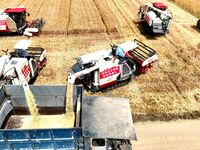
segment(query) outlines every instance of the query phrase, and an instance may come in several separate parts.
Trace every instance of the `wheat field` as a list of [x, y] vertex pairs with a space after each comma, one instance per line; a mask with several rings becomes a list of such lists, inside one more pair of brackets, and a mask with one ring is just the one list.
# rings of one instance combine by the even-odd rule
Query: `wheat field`
[[176, 4], [189, 12], [199, 18], [200, 18], [200, 10], [199, 5], [200, 7], [200, 1], [198, 0], [170, 0], [172, 1]]
[[[140, 5], [144, 4], [144, 0], [64, 0], [37, 0], [33, 1], [27, 0], [14, 0], [10, 1], [2, 0], [0, 3], [0, 9], [7, 7], [24, 5], [31, 15], [28, 19], [30, 21], [37, 18], [43, 18], [46, 23], [40, 36], [36, 37], [31, 37], [32, 45], [41, 46], [47, 50], [47, 64], [40, 73], [35, 84], [67, 84], [67, 73], [75, 62], [77, 57], [83, 54], [104, 49], [110, 48], [109, 44], [113, 42], [117, 43], [121, 43], [128, 40], [132, 40], [136, 38], [140, 40], [156, 50], [160, 59], [149, 72], [135, 78], [127, 85], [110, 91], [105, 93], [95, 93], [94, 95], [122, 97], [127, 98], [130, 100], [133, 117], [135, 121], [148, 120], [162, 120], [182, 118], [200, 118], [200, 36], [199, 31], [194, 28], [198, 19], [184, 10], [174, 3], [167, 0], [159, 0], [168, 6], [173, 15], [173, 21], [171, 25], [169, 34], [162, 36], [152, 36], [146, 33], [144, 27], [140, 22], [137, 13]], [[0, 49], [8, 49], [12, 51], [14, 44], [19, 40], [27, 37], [21, 36], [15, 36], [6, 37], [0, 37]], [[175, 0], [184, 3], [187, 0]], [[198, 0], [189, 0], [196, 2], [200, 7]], [[84, 95], [92, 95], [89, 93], [84, 91]], [[148, 0], [149, 4], [155, 0]]]

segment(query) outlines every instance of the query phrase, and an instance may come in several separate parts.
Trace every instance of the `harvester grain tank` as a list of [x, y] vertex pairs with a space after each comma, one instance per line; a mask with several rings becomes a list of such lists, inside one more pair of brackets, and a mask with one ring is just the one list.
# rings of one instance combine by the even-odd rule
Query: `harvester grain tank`
[[27, 16], [29, 16], [29, 12], [28, 14], [25, 7], [14, 7], [12, 8], [7, 8], [4, 10], [0, 10], [0, 32], [1, 34], [12, 33], [16, 33], [21, 35], [23, 34], [28, 36], [37, 35], [39, 34], [44, 24], [44, 23], [43, 19], [38, 19], [31, 21], [33, 22], [28, 22], [26, 19]]
[[[10, 150], [23, 149], [38, 150], [42, 149], [57, 150], [65, 149], [66, 150], [94, 150], [99, 149], [106, 150], [113, 149], [130, 150], [132, 149], [131, 140], [137, 140], [136, 135], [134, 130], [129, 101], [123, 98], [106, 97], [82, 96], [83, 90], [81, 86], [75, 86], [73, 92], [73, 110], [76, 115], [73, 126], [69, 128], [63, 128], [27, 129], [18, 129], [23, 122], [23, 116], [13, 118], [18, 115], [20, 109], [20, 114], [27, 115], [27, 106], [22, 86], [7, 85], [7, 86], [0, 86], [0, 124], [1, 128], [0, 133], [0, 149], [3, 150], [5, 149]], [[66, 99], [67, 86], [61, 85], [53, 86], [33, 85], [30, 88], [36, 100], [39, 110], [40, 115], [50, 112], [56, 114], [65, 113], [65, 108], [68, 104], [70, 99]], [[8, 124], [14, 120], [15, 124]], [[80, 106], [76, 104], [80, 102]], [[15, 118], [21, 119], [19, 121]]]
[[68, 82], [72, 83], [76, 83], [77, 81], [81, 81], [85, 87], [91, 91], [96, 91], [104, 89], [108, 87], [115, 87], [120, 86], [127, 82], [136, 75], [138, 75], [147, 72], [148, 69], [152, 67], [153, 63], [157, 60], [158, 57], [156, 51], [143, 43], [135, 39], [134, 41], [128, 41], [117, 46], [124, 50], [124, 52], [126, 57], [126, 61], [122, 62], [118, 59], [114, 62], [113, 61], [114, 57], [111, 49], [103, 50], [83, 55], [78, 57], [75, 65], [71, 69], [68, 75]]
[[40, 47], [30, 47], [31, 41], [29, 40], [20, 40], [14, 47], [14, 52], [10, 52], [10, 54], [8, 54], [8, 50], [3, 52], [5, 52], [5, 55], [0, 56], [0, 83], [17, 85], [21, 85], [24, 81], [29, 82], [37, 76], [39, 72], [45, 65], [47, 60], [46, 57], [46, 50]]
[[140, 5], [139, 13], [139, 17], [140, 19], [145, 21], [148, 24], [149, 28], [153, 33], [158, 34], [164, 34], [168, 32], [169, 30], [170, 24], [172, 17], [172, 13], [168, 10], [167, 9], [168, 7], [162, 3], [158, 2], [156, 2], [152, 4], [145, 4], [141, 6]]

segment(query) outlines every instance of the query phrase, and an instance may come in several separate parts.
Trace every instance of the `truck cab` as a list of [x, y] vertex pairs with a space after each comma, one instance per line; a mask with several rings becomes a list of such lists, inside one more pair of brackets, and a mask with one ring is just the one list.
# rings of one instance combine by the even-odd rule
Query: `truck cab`
[[[100, 97], [94, 97], [90, 96], [88, 97], [83, 99], [82, 104], [82, 132], [84, 140], [84, 147], [89, 147], [89, 150], [108, 150], [115, 149], [130, 150], [132, 149], [131, 140], [137, 140], [137, 138], [134, 129], [132, 125], [132, 119], [131, 115], [129, 102], [124, 99], [118, 98]], [[124, 100], [123, 103], [120, 102]], [[109, 105], [112, 103], [112, 106]], [[103, 114], [102, 112], [103, 109]]]

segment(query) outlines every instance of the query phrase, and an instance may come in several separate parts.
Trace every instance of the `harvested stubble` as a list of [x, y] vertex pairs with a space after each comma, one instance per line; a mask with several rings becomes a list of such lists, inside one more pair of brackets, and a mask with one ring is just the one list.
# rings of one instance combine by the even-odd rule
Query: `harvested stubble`
[[105, 28], [102, 21], [98, 11], [93, 2], [93, 0], [82, 1], [78, 0], [74, 0], [71, 2], [70, 13], [70, 20], [68, 29], [68, 33], [71, 34], [86, 34], [97, 33], [101, 33], [105, 32]]
[[176, 4], [189, 12], [199, 18], [200, 18], [200, 11], [199, 7], [200, 5], [200, 1], [198, 0], [170, 0], [172, 1]]
[[127, 21], [124, 17], [119, 10], [119, 9], [115, 3], [113, 2], [115, 1], [98, 0], [94, 0], [94, 2], [97, 8], [98, 8], [99, 14], [100, 14], [106, 28], [106, 30], [109, 35], [116, 34], [116, 35], [124, 37], [129, 35], [133, 35], [131, 28], [129, 26]]

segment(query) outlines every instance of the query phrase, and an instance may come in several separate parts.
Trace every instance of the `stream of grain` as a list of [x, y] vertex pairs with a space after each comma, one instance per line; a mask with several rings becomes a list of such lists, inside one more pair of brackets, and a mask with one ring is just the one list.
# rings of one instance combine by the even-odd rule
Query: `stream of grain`
[[39, 114], [39, 110], [37, 106], [36, 101], [33, 94], [32, 93], [27, 83], [23, 84], [23, 87], [25, 95], [26, 100], [28, 107], [30, 113], [33, 118], [37, 118]]

